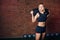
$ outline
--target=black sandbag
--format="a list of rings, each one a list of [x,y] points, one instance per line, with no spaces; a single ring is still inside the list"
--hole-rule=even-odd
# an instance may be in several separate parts
[[[39,12],[38,8],[34,8],[36,9],[33,9],[33,16],[34,16]],[[45,8],[45,12],[46,12],[48,16],[49,12],[47,8]]]
[[[35,16],[37,12],[38,13],[39,12],[38,8],[34,8],[36,9],[33,9],[33,16]]]

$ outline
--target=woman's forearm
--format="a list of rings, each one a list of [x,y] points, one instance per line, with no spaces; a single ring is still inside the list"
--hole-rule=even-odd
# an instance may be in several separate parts
[[[35,22],[35,16],[33,16],[33,11],[30,12],[32,16],[32,22]]]
[[[32,13],[32,22],[35,22],[35,18]]]

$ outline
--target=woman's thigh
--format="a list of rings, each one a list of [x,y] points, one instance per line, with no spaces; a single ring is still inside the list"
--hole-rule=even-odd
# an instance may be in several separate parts
[[[41,34],[40,33],[36,33],[36,40],[39,40],[41,36]]]

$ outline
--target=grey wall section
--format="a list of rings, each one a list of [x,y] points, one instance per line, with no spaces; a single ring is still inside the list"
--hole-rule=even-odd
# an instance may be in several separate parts
[[[59,3],[60,5],[60,0],[37,0],[39,1],[35,0],[0,0],[0,37],[13,37],[22,36],[24,34],[31,34],[35,33],[35,29],[37,25],[37,22],[33,23],[31,21],[31,16],[30,12],[33,8],[37,8],[38,4],[42,2],[43,2],[46,7],[50,10],[50,16],[48,18],[46,23],[47,27],[47,33],[53,33],[57,32],[60,33],[60,7]]]

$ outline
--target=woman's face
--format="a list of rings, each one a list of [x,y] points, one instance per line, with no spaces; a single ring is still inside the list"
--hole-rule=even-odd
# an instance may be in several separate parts
[[[41,3],[38,7],[40,11],[44,10],[44,5],[42,4]]]

